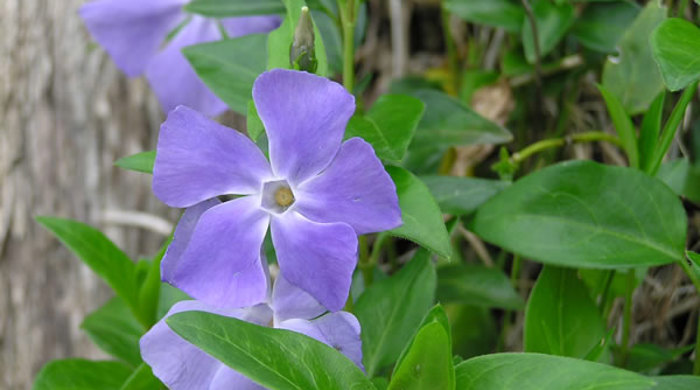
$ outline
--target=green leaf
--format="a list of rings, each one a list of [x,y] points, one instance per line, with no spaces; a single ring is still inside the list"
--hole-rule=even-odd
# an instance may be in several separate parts
[[[230,317],[225,317],[210,313],[190,311],[171,315],[166,321],[173,330],[185,339],[230,367],[261,385],[271,389],[316,389],[320,390],[351,389],[373,389],[373,386],[356,365],[335,349],[305,335],[287,330],[263,327]]]
[[[645,111],[656,97],[664,88],[662,79],[653,57],[648,39],[653,30],[666,18],[666,8],[659,5],[659,1],[653,0],[648,3],[632,24],[626,31],[618,43],[619,51],[619,56],[609,57],[604,66],[602,80],[605,87],[620,100],[628,114],[634,115]]]
[[[204,16],[217,18],[271,14],[280,14],[285,12],[285,7],[281,0],[257,0],[253,1],[247,0],[193,0],[184,6],[184,11],[199,14]]]
[[[448,233],[442,218],[440,210],[426,186],[410,172],[399,167],[389,166],[387,170],[396,185],[402,215],[403,225],[390,231],[390,234],[408,239],[417,243],[444,257],[450,258],[452,249]]]
[[[476,214],[472,230],[487,241],[529,258],[549,264],[583,268],[611,268],[649,266],[670,263],[682,259],[686,236],[686,216],[680,200],[663,183],[637,170],[621,167],[609,166],[587,161],[564,162],[544,169],[521,179],[480,207]]]
[[[654,379],[608,365],[565,357],[528,353],[500,353],[473,358],[461,363],[456,367],[457,383],[457,388],[461,390],[531,390],[554,389],[579,390],[645,390],[653,388],[655,384]]]
[[[92,227],[77,221],[53,217],[37,217],[36,220],[43,226],[50,231],[66,246],[108,284],[115,292],[131,309],[137,317],[139,316],[138,295],[138,288],[134,264],[131,259],[98,230]],[[140,323],[144,320],[139,317]]]
[[[600,314],[596,305],[590,297],[583,281],[578,278],[576,270],[549,266],[545,266],[538,278],[529,298],[525,315],[524,334],[524,351],[529,352],[535,352],[579,358],[584,358],[593,347],[606,337],[605,323]]]
[[[373,146],[378,157],[386,161],[398,163],[402,160],[412,139],[419,121],[423,113],[424,106],[421,101],[411,96],[394,94],[381,96],[374,104],[367,114],[363,116],[354,116],[351,120],[346,131],[346,138],[361,137]]]
[[[684,88],[700,78],[700,28],[685,20],[677,18],[671,18],[660,24],[651,35],[650,41],[653,55],[657,63],[666,86],[673,92]]]
[[[484,267],[480,265],[459,264],[441,266],[437,268],[438,281],[437,298],[442,303],[456,302],[478,306],[501,308],[511,310],[521,310],[524,306],[524,301],[513,288],[510,281],[500,269]]]
[[[549,0],[532,0],[531,4],[537,27],[540,54],[541,58],[545,56],[555,48],[575,21],[575,14],[573,6],[568,3],[563,3],[558,5]],[[529,19],[525,18],[522,23],[521,27],[521,31],[526,58],[529,63],[536,63],[536,53],[532,27]]]
[[[626,364],[627,369],[637,372],[647,372],[676,360],[679,356],[692,350],[693,346],[691,345],[684,348],[678,348],[674,350],[665,349],[655,344],[645,343],[640,343],[634,345],[629,349]]]
[[[282,24],[279,28],[271,32],[268,37],[267,46],[268,55],[267,60],[267,68],[272,69],[276,68],[291,69],[290,56],[290,49],[293,42],[295,29],[301,14],[301,8],[307,4],[304,0],[282,0],[287,11]],[[326,51],[321,34],[315,22],[314,25],[315,42],[314,42],[316,58],[318,62],[316,72],[317,75],[326,76],[328,73],[328,64]]]
[[[458,216],[472,213],[481,205],[485,202],[510,185],[510,183],[505,181],[474,178],[447,176],[421,176],[420,179],[425,183],[438,204],[442,212]]]
[[[595,3],[587,6],[577,20],[571,31],[572,35],[578,39],[583,45],[590,49],[605,53],[611,53],[615,51],[618,42],[624,32],[632,23],[640,11],[640,7],[634,3],[626,1],[615,1],[613,2]]]
[[[355,304],[355,313],[362,327],[362,338],[363,360],[365,368],[370,377],[375,376],[379,370],[394,363],[399,356],[406,342],[414,333],[433,304],[435,291],[436,279],[435,271],[429,258],[429,253],[425,250],[420,250],[408,264],[389,278],[376,282],[365,290]]]
[[[160,291],[158,304],[156,318],[158,320],[162,319],[174,304],[180,301],[184,300],[193,299],[187,295],[187,294],[176,288],[166,283],[160,283]]]
[[[629,161],[629,165],[636,168],[639,167],[639,150],[637,144],[637,135],[633,124],[630,118],[625,111],[625,109],[619,99],[602,85],[597,85],[605,101],[608,111],[623,145]]]
[[[139,172],[152,174],[156,155],[156,151],[147,151],[122,158],[116,161],[114,165],[124,169]]]
[[[265,132],[264,125],[261,119],[258,114],[253,100],[248,101],[247,124],[247,132],[249,137],[255,142],[259,137],[259,136]]]
[[[682,375],[674,375],[672,376],[658,376],[653,378],[656,383],[656,388],[666,390],[696,390],[700,388],[700,377],[696,376]]]
[[[184,48],[183,52],[198,75],[207,86],[233,110],[244,115],[248,112],[248,103],[252,98],[252,89],[255,79],[265,71],[267,39],[267,35],[261,34],[252,34],[238,38],[206,43]]]
[[[406,348],[395,369],[388,390],[402,389],[400,390],[441,389],[450,390],[455,388],[455,376],[451,348],[450,329],[447,317],[442,307],[438,305],[427,315],[418,331]]]
[[[525,17],[525,13],[519,1],[513,0],[445,0],[444,5],[449,12],[469,22],[497,27],[501,27],[510,32],[519,32]]]
[[[450,320],[451,328],[454,330],[452,335],[453,343],[453,353],[466,359],[472,357],[491,353],[499,347],[497,347],[500,330],[492,313],[491,309],[483,307],[457,304],[446,304],[445,309]]]
[[[648,110],[644,115],[640,130],[639,143],[638,145],[639,149],[640,167],[643,171],[648,172],[653,162],[656,145],[659,141],[659,137],[661,130],[663,115],[663,110],[666,92],[664,91],[656,98]]]
[[[139,346],[139,340],[145,331],[141,325],[132,314],[122,299],[118,297],[114,297],[101,307],[87,316],[81,325],[92,341],[104,351],[109,354],[137,367],[142,361]]]
[[[55,360],[48,363],[41,369],[35,380],[33,390],[120,390],[123,384],[129,377],[132,371],[128,366],[122,363],[113,361],[93,361],[81,359],[68,359],[64,360]]]
[[[125,382],[119,390],[159,390],[164,388],[160,381],[154,376],[150,367],[146,363],[142,363],[137,368]]]

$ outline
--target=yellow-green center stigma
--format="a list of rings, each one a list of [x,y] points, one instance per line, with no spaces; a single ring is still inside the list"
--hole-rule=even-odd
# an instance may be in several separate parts
[[[285,208],[291,205],[295,201],[294,196],[290,188],[286,187],[279,187],[275,193],[274,197],[277,204],[282,207]]]

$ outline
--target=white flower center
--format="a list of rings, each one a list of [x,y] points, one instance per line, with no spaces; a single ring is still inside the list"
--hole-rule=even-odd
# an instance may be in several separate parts
[[[294,195],[288,183],[284,180],[278,180],[276,181],[266,182],[263,186],[261,202],[261,206],[269,211],[277,213],[282,213],[288,209],[294,203],[295,199]]]

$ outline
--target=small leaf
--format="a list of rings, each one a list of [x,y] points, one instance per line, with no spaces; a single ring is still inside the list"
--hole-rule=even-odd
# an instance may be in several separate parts
[[[472,213],[482,204],[510,185],[510,182],[475,178],[447,176],[421,176],[420,179],[425,183],[438,204],[442,212],[458,216]]]
[[[394,363],[399,356],[407,340],[413,335],[420,324],[422,319],[433,304],[436,281],[435,271],[429,259],[429,253],[425,250],[420,250],[408,264],[389,278],[379,281],[368,287],[355,304],[355,313],[362,327],[363,355],[363,361],[369,377],[375,376],[379,370]]]
[[[700,28],[684,19],[672,18],[666,20],[657,27],[651,35],[650,41],[654,58],[658,64],[666,86],[672,91],[677,91],[686,87],[691,83],[700,79]]]
[[[258,114],[253,100],[248,101],[247,124],[247,132],[250,138],[255,142],[259,137],[259,136],[265,132],[264,125],[261,119]]]
[[[320,390],[335,389],[373,389],[373,386],[358,367],[337,350],[305,335],[287,330],[262,327],[234,318],[203,312],[190,311],[171,315],[167,320],[168,325],[178,334],[210,355],[259,384],[273,390],[292,389],[316,389]]]
[[[653,164],[654,155],[656,146],[659,141],[663,117],[663,111],[666,93],[664,91],[656,98],[648,110],[644,115],[641,126],[638,146],[639,150],[640,167],[643,171],[648,172]]]
[[[518,181],[480,207],[473,222],[472,230],[487,241],[524,256],[544,263],[579,268],[612,268],[650,266],[671,263],[682,259],[686,237],[686,215],[680,200],[663,183],[637,170],[628,168],[603,165],[587,161],[564,162],[535,172]]]
[[[188,12],[199,14],[204,16],[218,18],[270,14],[281,14],[285,12],[284,3],[280,0],[257,0],[253,1],[247,0],[193,0],[184,6],[184,10]]]
[[[390,231],[390,234],[411,240],[427,248],[441,256],[450,258],[452,249],[447,230],[443,221],[441,212],[426,186],[417,178],[407,170],[397,167],[388,167],[387,170],[396,184],[402,216],[403,225]]]
[[[252,98],[252,87],[256,78],[265,71],[265,64],[267,60],[267,35],[261,34],[250,34],[242,37],[195,45],[184,48],[183,52],[202,81],[233,110],[244,115],[248,112],[248,103]]]
[[[68,359],[64,360],[55,360],[48,363],[41,369],[35,380],[33,390],[93,390],[97,389],[104,390],[120,390],[124,382],[130,377],[132,370],[126,365],[122,363],[113,361],[93,361],[81,359]]]
[[[604,99],[611,118],[615,126],[616,131],[621,140],[628,158],[630,167],[639,167],[639,150],[637,144],[637,138],[634,126],[630,118],[627,114],[619,99],[602,85],[597,85]]]
[[[87,316],[81,325],[92,341],[104,351],[109,354],[137,367],[142,361],[139,346],[139,340],[145,331],[144,329],[129,310],[123,300],[118,297],[114,297],[101,307]]]
[[[584,358],[595,345],[599,344],[606,336],[605,324],[596,305],[590,297],[583,282],[578,277],[575,269],[566,269],[547,265],[540,274],[529,298],[525,314],[524,335],[524,351],[529,352],[536,352],[554,355]]]
[[[512,310],[521,310],[524,306],[524,301],[513,288],[510,281],[501,270],[478,265],[462,264],[456,264],[437,267],[438,283],[437,296],[439,301],[443,303],[455,302],[477,306],[501,308]]]
[[[122,158],[116,161],[114,165],[124,169],[139,172],[152,174],[153,170],[154,163],[156,155],[156,151],[147,151]]]
[[[567,2],[558,5],[549,0],[530,0],[532,9],[536,22],[540,52],[540,56],[544,57],[555,48],[575,21],[575,14],[573,6]],[[521,32],[526,58],[529,63],[536,63],[536,54],[533,35],[533,30],[529,19],[525,18],[522,23]]]
[[[469,22],[497,27],[501,27],[510,32],[519,32],[526,15],[519,1],[509,0],[445,0],[444,6],[451,13]]]

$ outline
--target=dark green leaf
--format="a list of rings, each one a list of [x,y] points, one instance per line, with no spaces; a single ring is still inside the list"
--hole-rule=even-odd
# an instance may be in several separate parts
[[[497,27],[501,27],[511,32],[519,32],[525,17],[525,13],[519,1],[515,0],[445,0],[444,5],[451,13],[469,22],[488,25]]]
[[[130,377],[132,370],[126,365],[120,362],[108,361],[93,361],[81,359],[67,359],[65,360],[54,360],[45,365],[36,377],[33,388],[35,390],[120,390],[124,382]]]
[[[531,390],[554,389],[579,390],[647,390],[655,387],[655,381],[651,378],[610,366],[598,363],[565,357],[527,353],[503,353],[482,356],[470,359],[456,366],[457,388],[461,390]]]
[[[156,153],[155,151],[147,151],[122,158],[116,161],[114,165],[124,169],[134,171],[152,174]]]
[[[639,343],[641,344],[636,344],[629,349],[626,364],[627,369],[637,372],[647,372],[650,370],[671,362],[676,359],[682,354],[688,352],[689,348],[681,348],[674,350],[666,349],[654,344],[646,343]]]
[[[407,170],[392,166],[387,168],[396,186],[402,215],[403,225],[390,231],[391,234],[411,240],[427,248],[441,256],[450,258],[452,249],[448,233],[442,218],[440,210],[426,186],[417,178]]]
[[[623,145],[629,161],[629,165],[636,168],[639,167],[639,150],[637,144],[637,135],[633,124],[625,109],[619,99],[602,85],[597,85],[605,101],[609,113],[619,137]]]
[[[120,297],[114,297],[104,305],[86,317],[81,325],[93,342],[103,350],[109,354],[137,367],[142,361],[139,346],[139,340],[145,331],[126,305]]]
[[[396,95],[383,95],[374,104],[366,115],[352,117],[346,132],[346,138],[358,136],[363,138],[373,146],[378,157],[384,160],[397,163],[402,160],[412,139],[419,121],[423,113],[424,106],[421,101],[411,96],[394,94]]]
[[[420,179],[425,183],[438,204],[442,212],[455,215],[463,215],[472,213],[482,204],[510,185],[510,183],[505,181],[449,176],[436,176],[421,176]]]
[[[233,110],[244,115],[248,113],[248,103],[252,98],[252,87],[256,78],[265,71],[267,39],[267,35],[259,34],[252,34],[243,37],[201,44],[184,48],[183,52],[199,76],[206,85]]]
[[[585,268],[606,268],[635,267],[670,263],[682,259],[686,236],[686,216],[680,200],[663,183],[635,169],[603,165],[586,161],[576,161],[557,164],[527,176],[506,189],[486,203],[477,211],[472,230],[486,240],[523,256],[549,264]]]
[[[684,88],[694,81],[700,79],[700,28],[685,20],[677,18],[671,18],[660,24],[653,32],[650,39],[653,55],[660,68],[661,74],[668,88],[673,92]]]
[[[648,172],[653,162],[656,145],[659,141],[663,117],[663,110],[665,98],[665,90],[656,98],[648,110],[644,115],[640,131],[639,141],[638,145],[639,149],[640,167],[643,171]]]
[[[285,12],[284,3],[280,0],[257,0],[253,1],[247,0],[193,0],[184,6],[185,11],[211,17],[218,18],[242,16],[270,14],[280,14]]]
[[[157,320],[162,319],[174,304],[180,301],[184,300],[193,299],[187,295],[187,294],[176,288],[166,283],[160,283],[160,290],[158,306],[157,311]]]
[[[125,382],[119,390],[159,390],[164,388],[160,381],[154,376],[150,367],[145,363],[141,363],[137,368]]]
[[[536,22],[540,52],[540,56],[544,57],[555,48],[575,21],[575,15],[573,6],[568,3],[563,3],[558,5],[549,0],[532,0],[530,1]],[[522,23],[521,31],[526,58],[530,63],[536,63],[536,54],[532,27],[529,19],[525,18]]]
[[[436,281],[436,276],[427,251],[421,250],[411,261],[398,272],[389,278],[379,281],[367,288],[365,292],[360,296],[355,305],[355,313],[362,327],[363,355],[363,362],[369,376],[374,377],[379,370],[394,363],[399,356],[407,340],[413,335],[433,303]]]
[[[448,315],[453,332],[452,336],[453,342],[453,353],[461,357],[466,358],[492,353],[497,347],[498,332],[499,328],[490,309],[485,307],[455,304],[446,304],[445,309]]]
[[[502,308],[512,310],[521,310],[524,306],[524,301],[513,288],[509,280],[501,270],[478,265],[460,264],[442,266],[437,268],[438,282],[437,297],[440,302],[444,303],[455,302],[478,306]]]
[[[270,389],[328,390],[343,389],[373,389],[373,386],[358,367],[338,351],[322,343],[302,334],[286,330],[263,327],[233,318],[216,315],[211,313],[191,311],[175,314],[167,319],[168,325],[182,337],[243,375]]]
[[[576,22],[572,29],[572,35],[578,39],[582,44],[590,49],[606,53],[611,53],[615,51],[618,42],[625,30],[629,27],[636,17],[640,10],[640,7],[634,3],[626,1],[616,1],[612,2],[595,3],[588,5]]]
[[[645,111],[656,97],[664,88],[663,81],[652,55],[650,45],[648,40],[651,33],[666,17],[666,8],[659,5],[659,1],[649,1],[646,6],[627,30],[619,41],[619,56],[609,57],[605,64],[602,79],[604,86],[621,101],[624,108],[631,116]]]
[[[528,301],[525,317],[524,332],[524,351],[529,352],[535,352],[579,358],[584,358],[592,348],[603,340],[606,334],[605,325],[596,305],[590,297],[583,282],[578,277],[575,269],[567,269],[551,266],[545,266],[539,276]]]

